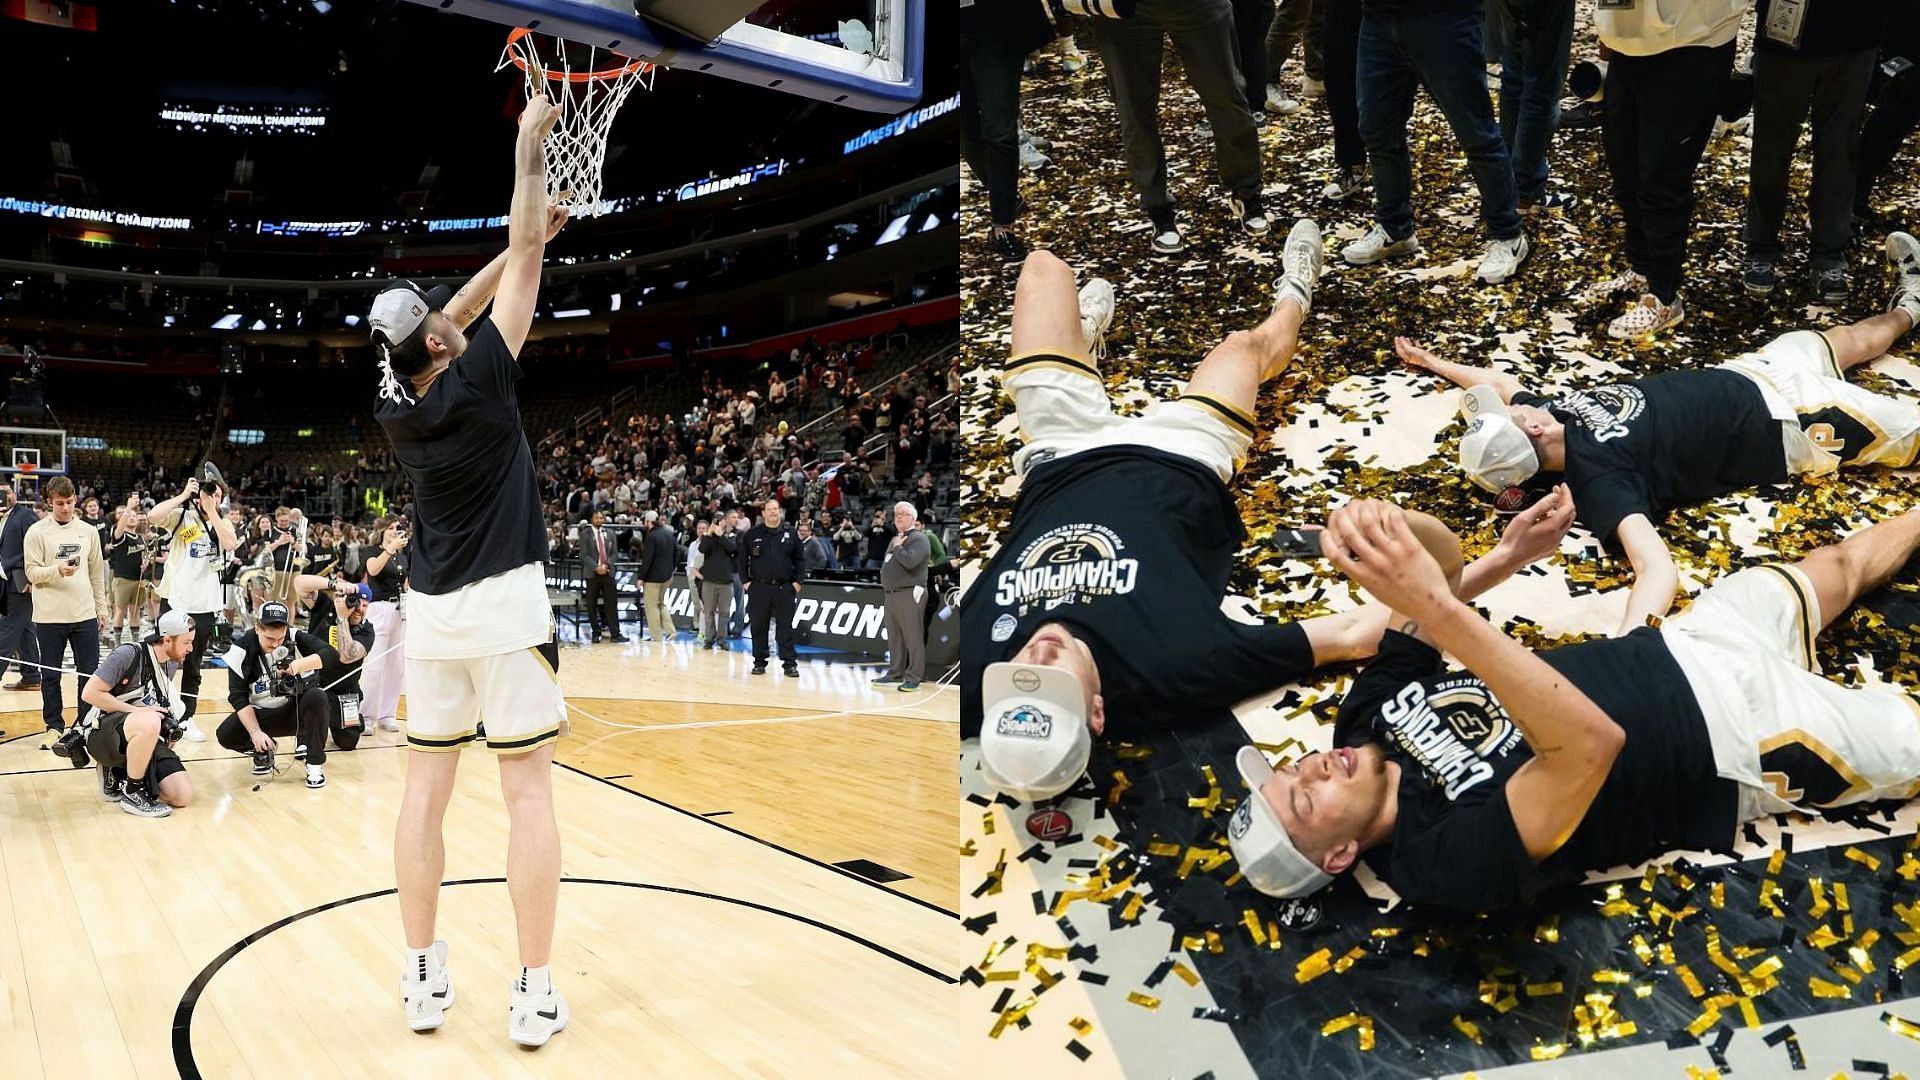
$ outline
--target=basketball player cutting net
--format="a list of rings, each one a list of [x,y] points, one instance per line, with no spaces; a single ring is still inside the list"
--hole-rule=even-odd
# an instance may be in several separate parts
[[[542,144],[559,117],[559,108],[535,93],[519,120],[508,248],[453,297],[400,283],[377,295],[369,319],[383,377],[374,411],[414,492],[406,658],[408,766],[405,793],[396,831],[395,860],[407,952],[401,987],[407,1022],[416,1032],[437,1029],[454,1000],[445,942],[434,939],[438,892],[446,863],[442,827],[462,746],[480,736],[497,755],[510,824],[507,878],[515,912],[521,970],[510,989],[509,1038],[520,1045],[540,1046],[569,1022],[567,1002],[553,986],[548,969],[560,872],[560,846],[552,803],[550,768],[567,709],[557,682],[557,656],[542,564],[548,552],[532,457],[524,433],[514,385],[521,373],[516,360],[533,318],[546,240],[564,223],[566,212],[548,208]],[[493,312],[470,340],[462,333],[491,299]]]

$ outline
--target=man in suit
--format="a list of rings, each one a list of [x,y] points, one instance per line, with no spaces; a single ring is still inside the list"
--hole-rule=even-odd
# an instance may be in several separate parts
[[[924,606],[931,548],[926,535],[919,527],[916,508],[909,502],[896,503],[893,513],[896,534],[891,541],[881,571],[889,661],[887,674],[872,680],[875,685],[899,684],[901,692],[917,690],[924,673]]]
[[[676,630],[666,610],[663,593],[678,563],[678,546],[676,532],[654,510],[648,510],[644,516],[645,529],[642,538],[641,578],[644,595],[644,613],[647,625],[655,641],[664,642],[673,638]]]
[[[812,576],[823,570],[835,570],[837,566],[832,545],[825,537],[816,533],[809,521],[803,519],[796,525],[802,546],[802,565],[806,576]]]
[[[587,523],[580,526],[577,545],[586,582],[585,597],[593,643],[601,641],[603,624],[614,643],[625,643],[628,639],[621,634],[617,602],[617,586],[611,565],[616,555],[615,542],[604,527],[605,513],[595,509]]]
[[[38,521],[38,515],[30,505],[20,502],[12,486],[0,486],[0,513],[5,523],[0,525],[0,574],[4,574],[4,614],[0,616],[0,677],[4,677],[10,658],[21,662],[21,678],[4,688],[10,690],[38,690],[41,684],[40,655],[32,621],[32,588],[25,573],[24,542],[27,530]]]

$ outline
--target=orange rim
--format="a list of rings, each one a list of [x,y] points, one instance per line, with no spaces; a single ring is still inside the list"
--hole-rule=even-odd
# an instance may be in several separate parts
[[[642,60],[633,60],[626,65],[589,72],[559,73],[550,69],[543,71],[548,81],[581,83],[614,78],[626,75],[647,72],[656,65]],[[533,33],[529,28],[522,27],[513,29],[507,40],[511,63],[525,73],[528,66],[524,57],[510,47]]]

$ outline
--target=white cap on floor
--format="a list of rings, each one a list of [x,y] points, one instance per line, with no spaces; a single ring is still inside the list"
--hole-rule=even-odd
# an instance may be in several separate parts
[[[1236,753],[1236,767],[1249,789],[1232,816],[1228,832],[1230,847],[1242,874],[1253,887],[1267,895],[1283,898],[1303,897],[1327,885],[1333,878],[1300,852],[1262,793],[1262,786],[1275,775],[1261,750],[1247,745]]]
[[[1061,667],[1002,662],[988,665],[982,675],[983,724],[981,734],[982,773],[988,784],[999,791],[1030,802],[1051,799],[1072,787],[1086,772],[1093,739],[1086,717],[1087,691],[1075,674]]]
[[[1469,425],[1459,444],[1459,465],[1471,482],[1485,490],[1496,493],[1523,483],[1540,469],[1539,459],[1529,439],[1507,413],[1505,404],[1493,387],[1484,385],[1468,389],[1462,397],[1461,415],[1469,419]]]

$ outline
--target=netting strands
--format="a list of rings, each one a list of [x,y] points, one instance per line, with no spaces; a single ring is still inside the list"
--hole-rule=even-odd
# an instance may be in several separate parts
[[[528,28],[516,28],[509,36],[496,71],[512,65],[522,70],[528,100],[538,91],[561,109],[560,119],[543,144],[549,204],[567,208],[575,218],[599,213],[603,166],[612,119],[636,84],[651,91],[656,65],[595,47],[551,39],[544,47]],[[574,66],[584,53],[584,63]]]

